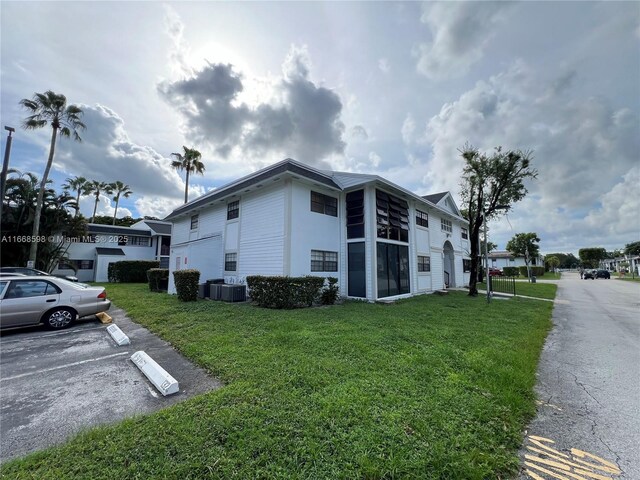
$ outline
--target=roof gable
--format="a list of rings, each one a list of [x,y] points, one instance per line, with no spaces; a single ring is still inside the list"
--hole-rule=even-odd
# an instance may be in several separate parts
[[[436,194],[426,195],[421,197],[435,204],[450,213],[457,216],[462,217],[462,215],[453,198],[453,197],[449,191],[437,193]]]

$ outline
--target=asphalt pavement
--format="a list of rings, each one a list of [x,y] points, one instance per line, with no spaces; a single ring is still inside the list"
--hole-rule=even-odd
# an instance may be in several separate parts
[[[37,327],[2,333],[0,340],[0,462],[30,453],[64,441],[79,431],[96,425],[116,422],[128,417],[152,412],[221,386],[220,382],[179,354],[171,345],[129,319],[122,310],[112,307],[109,313],[113,320],[130,339],[131,345],[117,346],[106,330],[107,326],[95,319],[83,320],[66,330],[52,331]],[[152,385],[130,359],[131,355],[142,349],[179,382],[180,392],[165,397]]]
[[[539,364],[536,391],[539,400],[537,415],[528,428],[521,452],[521,479],[577,479],[619,479],[640,480],[640,284],[613,279],[581,280],[578,273],[564,273],[560,281],[553,313],[553,328],[546,341]]]

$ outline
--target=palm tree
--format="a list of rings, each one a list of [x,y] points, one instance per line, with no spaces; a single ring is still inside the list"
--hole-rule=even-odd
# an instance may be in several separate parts
[[[171,154],[176,160],[172,161],[172,167],[179,171],[186,170],[185,197],[185,203],[188,203],[188,194],[190,173],[196,173],[202,175],[204,174],[205,167],[201,160],[201,153],[195,149],[183,146],[184,154],[176,153]]]
[[[38,237],[44,194],[54,156],[57,136],[68,137],[73,136],[74,140],[81,142],[78,130],[84,130],[87,126],[80,120],[84,112],[76,105],[67,105],[66,97],[55,93],[49,90],[44,93],[35,93],[33,99],[23,99],[18,103],[31,113],[24,121],[22,127],[28,130],[34,130],[50,125],[52,130],[48,159],[38,193],[36,208],[33,225],[32,237]],[[35,264],[37,252],[37,242],[32,242],[30,247],[29,260]]]
[[[65,183],[62,186],[64,190],[72,191],[76,193],[76,202],[75,209],[75,213],[74,217],[77,217],[79,210],[79,203],[81,195],[85,195],[88,194],[87,186],[88,180],[81,176],[79,177],[77,176],[72,178],[67,178]]]
[[[112,225],[115,225],[118,206],[121,195],[125,198],[129,198],[133,193],[129,186],[124,184],[120,180],[110,184],[111,191],[116,193],[115,197],[112,198],[115,202],[115,208]]]
[[[101,193],[112,194],[112,189],[111,184],[104,182],[99,182],[94,180],[89,182],[87,186],[87,191],[95,197],[93,214],[91,219],[91,223],[93,223],[95,219],[98,204]]]

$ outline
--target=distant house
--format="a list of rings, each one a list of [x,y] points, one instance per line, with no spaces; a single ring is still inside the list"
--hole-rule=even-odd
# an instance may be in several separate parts
[[[633,271],[635,275],[640,275],[640,256],[636,255],[630,255],[626,256],[617,257],[612,259],[606,259],[601,261],[601,267],[606,269],[610,271],[619,272],[626,270],[630,273]],[[624,268],[623,265],[628,265]]]
[[[506,251],[493,251],[488,254],[489,263],[488,261],[489,268],[496,268],[501,270],[505,267],[515,267],[526,266],[525,257],[514,255],[513,253]],[[530,266],[544,266],[544,257],[540,255],[530,257]]]
[[[206,194],[174,210],[165,220],[173,224],[170,271],[191,268],[201,271],[201,280],[224,278],[227,283],[244,283],[247,275],[330,276],[338,278],[342,296],[371,300],[397,298],[444,288],[466,286],[469,280],[468,241],[468,223],[461,215],[448,191],[434,196],[421,197],[379,176],[318,170],[289,158]],[[176,292],[171,273],[168,292]]]
[[[97,224],[88,224],[86,237],[72,239],[68,244],[67,255],[69,261],[59,263],[53,274],[71,274],[75,271],[79,281],[89,281],[104,282],[108,281],[107,271],[109,263],[125,260],[158,260],[162,268],[168,268],[171,242],[171,224],[163,221],[147,220],[142,220],[129,227],[125,227]]]

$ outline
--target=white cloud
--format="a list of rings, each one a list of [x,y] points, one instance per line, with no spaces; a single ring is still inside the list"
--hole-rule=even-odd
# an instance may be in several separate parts
[[[386,58],[380,58],[378,61],[378,68],[385,74],[390,72],[390,64],[388,59]]]
[[[379,167],[381,162],[381,158],[377,153],[372,151],[373,152],[370,152],[368,157],[369,159],[370,164],[375,170]]]
[[[434,2],[425,4],[421,20],[430,30],[433,38],[431,42],[420,44],[417,49],[419,58],[417,66],[419,72],[433,80],[441,80],[466,74],[471,66],[481,60],[487,45],[505,18],[504,13],[511,5],[507,2]]]
[[[401,130],[402,139],[405,144],[411,144],[414,140],[414,136],[416,128],[416,124],[413,116],[409,113],[406,117],[403,123]]]

